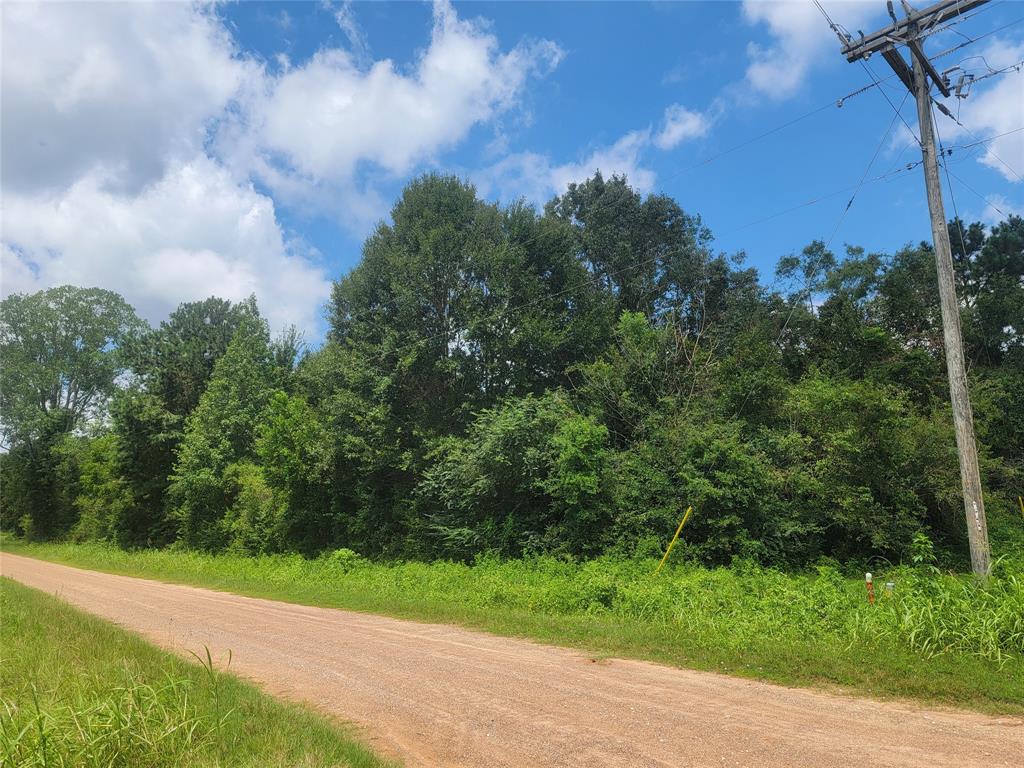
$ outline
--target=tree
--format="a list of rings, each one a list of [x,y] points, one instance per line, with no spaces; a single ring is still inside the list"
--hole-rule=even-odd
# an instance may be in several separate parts
[[[112,403],[113,428],[118,438],[116,457],[119,473],[132,489],[132,503],[127,506],[117,525],[117,540],[124,546],[161,545],[173,540],[176,534],[174,522],[168,518],[167,491],[176,453],[183,436],[184,419],[195,409],[207,387],[215,366],[224,354],[240,325],[259,318],[254,296],[237,304],[211,296],[205,300],[180,304],[160,326],[135,335],[124,344],[124,356],[134,375],[134,386],[117,396]]]
[[[120,346],[124,340],[145,326],[132,309],[118,294],[101,289],[60,286],[29,295],[13,294],[0,302],[0,355],[4,362],[4,385],[0,393],[0,432],[5,445],[30,444],[53,431],[53,425],[59,422],[63,431],[71,431],[90,418],[99,415],[125,370]]]
[[[566,190],[539,212],[523,201],[505,206],[480,199],[470,183],[432,173],[414,180],[364,245],[362,261],[331,291],[329,340],[309,354],[294,328],[272,340],[253,298],[237,304],[214,298],[182,305],[156,329],[146,329],[106,293],[68,288],[5,300],[2,310],[5,375],[2,421],[9,450],[0,454],[0,527],[34,538],[98,538],[129,547],[176,545],[248,553],[295,551],[311,556],[338,546],[376,557],[473,557],[486,552],[588,557],[603,553],[650,554],[673,534],[686,507],[696,508],[676,555],[720,565],[740,556],[771,565],[805,566],[824,556],[855,562],[907,556],[914,539],[933,541],[942,560],[954,566],[965,545],[932,254],[928,245],[907,246],[890,255],[847,246],[841,262],[819,240],[780,262],[777,276],[794,280],[795,290],[775,291],[736,255],[714,254],[709,230],[665,195],[641,196],[623,178],[595,176]],[[1016,497],[1024,471],[1024,219],[1012,217],[994,227],[950,221],[985,489],[997,547],[1019,547],[1024,538]]]
[[[210,549],[220,549],[228,543],[228,534],[223,525],[224,516],[234,501],[225,482],[225,473],[229,466],[242,460],[255,459],[255,443],[258,425],[273,390],[274,372],[271,359],[269,333],[263,319],[251,318],[240,324],[225,353],[216,363],[210,382],[195,409],[186,419],[184,437],[177,454],[169,491],[181,538],[190,545]]]
[[[176,526],[168,516],[166,495],[176,453],[182,438],[184,418],[168,410],[161,398],[137,386],[117,393],[111,404],[112,431],[116,441],[113,450],[113,457],[118,475],[130,490],[130,501],[123,505],[114,525],[115,540],[123,547],[160,546],[168,543],[176,537]]]
[[[989,365],[997,365],[1006,357],[1016,361],[1017,368],[1024,368],[1024,217],[1010,215],[1006,221],[996,225],[985,238],[981,224],[976,223],[967,228],[963,242],[959,235],[961,228],[959,221],[951,222],[950,229],[956,229],[956,236],[951,239],[964,308],[966,341],[971,358]]]
[[[624,312],[616,327],[613,342],[600,358],[571,369],[579,383],[575,385],[575,394],[609,429],[615,441],[620,447],[632,442],[649,428],[652,415],[661,414],[660,405],[669,399],[684,409],[709,393],[716,366],[712,345],[702,348],[698,339],[687,337],[674,321],[655,326],[640,313]]]
[[[391,214],[392,224],[381,224],[364,245],[362,263],[334,286],[330,307],[331,339],[363,348],[383,370],[392,371],[392,401],[395,411],[415,421],[424,430],[441,430],[445,422],[469,414],[479,391],[479,377],[467,331],[472,318],[472,295],[477,289],[477,266],[487,252],[501,247],[501,218],[495,206],[478,201],[474,188],[453,177],[430,175],[409,183]]]
[[[289,512],[295,520],[326,519],[321,544],[334,543],[375,555],[401,551],[413,492],[417,482],[417,461],[425,450],[416,423],[398,417],[393,410],[391,393],[393,376],[381,372],[378,360],[368,359],[359,346],[330,342],[303,360],[296,373],[296,393],[309,407],[294,399],[283,403],[276,397],[263,423],[259,448],[272,483],[297,504],[310,504],[304,508],[292,507]],[[295,440],[296,432],[316,436],[300,445]],[[289,469],[302,462],[303,474],[293,475]],[[323,496],[318,489],[322,482],[327,490]]]
[[[80,450],[77,489],[74,504],[78,512],[78,520],[72,533],[73,539],[117,542],[123,545],[135,546],[146,541],[126,540],[119,532],[133,502],[131,489],[117,471],[117,437],[108,433],[87,442]]]
[[[554,392],[541,396],[510,399],[480,414],[465,438],[451,437],[438,442],[419,491],[419,513],[412,532],[422,554],[462,557],[489,550],[515,556],[527,551],[545,551],[566,554],[593,554],[600,550],[607,527],[607,507],[605,503],[608,429],[574,410],[564,393]]]
[[[688,215],[670,198],[664,195],[652,195],[644,199],[629,186],[624,176],[613,176],[607,180],[598,172],[594,177],[578,184],[570,184],[566,193],[548,203],[545,210],[547,215],[570,224],[574,233],[577,258],[616,302],[614,316],[618,317],[623,311],[639,312],[651,318],[665,313],[688,318],[692,333],[704,325],[709,272],[711,234],[697,217]]]
[[[215,296],[201,301],[181,303],[159,327],[136,335],[125,344],[124,355],[132,370],[150,394],[158,398],[169,413],[182,417],[187,416],[197,406],[218,361],[225,352],[239,327],[244,323],[259,317],[254,296],[236,304]]]
[[[62,535],[74,525],[76,514],[73,501],[76,492],[61,481],[66,478],[74,484],[74,472],[68,469],[69,456],[61,451],[67,435],[103,418],[105,406],[125,369],[120,347],[124,340],[144,327],[132,308],[118,294],[100,289],[63,286],[28,295],[15,293],[0,302],[0,357],[3,361],[4,379],[0,394],[0,439],[10,452],[4,459],[4,525],[20,521],[23,532],[42,539]]]
[[[337,543],[352,543],[345,540],[345,521],[336,517],[331,488],[332,471],[335,467],[337,446],[330,438],[318,415],[303,398],[278,391],[272,395],[259,426],[256,447],[264,481],[273,494],[276,490],[280,508],[277,514],[275,534],[292,547],[309,554]]]

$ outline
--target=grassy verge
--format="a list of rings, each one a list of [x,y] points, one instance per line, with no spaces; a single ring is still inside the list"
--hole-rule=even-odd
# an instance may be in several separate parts
[[[484,561],[472,566],[450,563],[370,563],[346,551],[312,560],[290,555],[251,557],[172,551],[126,552],[102,545],[29,545],[7,542],[9,551],[93,569],[215,588],[260,597],[456,624],[583,649],[597,656],[615,655],[757,678],[785,684],[819,686],[881,697],[897,697],[1008,714],[1024,714],[1024,580],[1019,572],[1004,573],[985,590],[962,578],[925,571],[895,570],[878,579],[880,598],[875,606],[866,605],[863,584],[825,568],[814,574],[787,574],[759,568],[707,569],[691,566],[670,567],[654,578],[652,562],[603,559],[577,565],[546,558],[525,561]],[[881,587],[887,578],[897,584],[891,596]]]
[[[385,765],[332,722],[300,707],[276,701],[247,684],[218,670],[208,658],[203,665],[187,663],[104,621],[85,614],[50,596],[0,577],[0,766],[63,766],[79,768],[238,766],[372,767]]]

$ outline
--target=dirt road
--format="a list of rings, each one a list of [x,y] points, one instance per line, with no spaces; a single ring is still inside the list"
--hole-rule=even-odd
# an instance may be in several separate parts
[[[208,646],[216,659],[232,651],[232,670],[276,694],[303,701],[360,726],[370,745],[413,766],[786,766],[922,766],[1015,766],[1024,765],[1024,720],[927,709],[787,688],[711,674],[622,660],[595,662],[581,653],[456,628],[243,597],[219,592],[81,570],[6,554],[0,556],[0,574],[58,596],[180,653]]]

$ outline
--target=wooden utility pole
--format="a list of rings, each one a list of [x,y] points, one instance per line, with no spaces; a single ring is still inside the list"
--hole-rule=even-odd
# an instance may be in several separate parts
[[[932,82],[946,97],[950,93],[948,85],[923,53],[922,38],[937,25],[983,4],[986,0],[945,0],[918,12],[903,0],[906,17],[902,20],[897,19],[891,1],[887,5],[894,24],[857,40],[838,30],[844,55],[851,62],[868,58],[872,53],[879,52],[903,83],[916,97],[924,171],[937,269],[946,361],[973,571],[981,579],[987,578],[991,567],[988,535],[962,341],[960,317],[948,231],[942,198],[931,107],[932,103],[930,92]],[[913,67],[908,67],[897,45],[905,45],[910,51]]]

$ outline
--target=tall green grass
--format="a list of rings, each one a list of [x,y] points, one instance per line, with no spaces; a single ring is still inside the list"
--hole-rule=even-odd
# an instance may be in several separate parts
[[[221,671],[208,655],[192,665],[164,653],[110,624],[84,614],[55,599],[0,578],[0,764],[6,768],[189,768],[201,766],[358,766],[368,768],[384,764],[325,719],[296,706],[280,703]]]
[[[482,559],[472,565],[448,562],[372,563],[345,549],[313,560],[293,555],[247,557],[164,550],[128,552],[101,545],[16,545],[15,551],[97,569],[200,585],[254,595],[436,621],[446,621],[588,649],[596,654],[617,654],[758,677],[793,684],[838,685],[877,695],[905,696],[996,711],[1024,713],[1024,568],[1001,562],[988,585],[930,568],[895,568],[876,574],[877,602],[869,606],[863,580],[843,577],[834,567],[823,566],[810,573],[787,573],[746,563],[717,570],[679,563],[654,576],[656,561],[603,558],[581,563],[543,557],[526,560]]]

